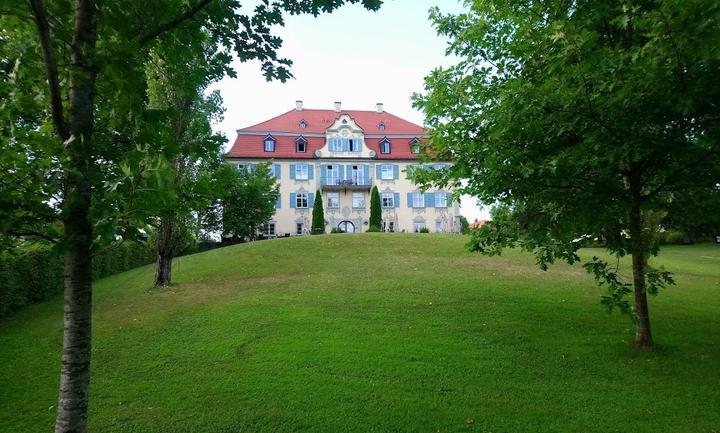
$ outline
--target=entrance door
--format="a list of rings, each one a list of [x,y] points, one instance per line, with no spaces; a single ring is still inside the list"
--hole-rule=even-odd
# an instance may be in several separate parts
[[[350,233],[354,233],[355,231],[355,227],[353,223],[349,221],[343,221],[338,224],[338,229],[343,232]]]

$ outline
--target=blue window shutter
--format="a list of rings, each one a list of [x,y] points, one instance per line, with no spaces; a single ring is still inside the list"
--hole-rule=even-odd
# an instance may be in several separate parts
[[[314,167],[312,164],[308,164],[308,178],[309,180],[313,180],[314,178]]]
[[[279,194],[276,200],[275,207],[276,209],[281,208],[281,197]]]
[[[400,194],[398,193],[394,193],[394,206],[395,208],[399,208],[400,206]]]
[[[412,194],[413,193],[407,193],[407,204],[408,208],[412,208],[413,207]]]
[[[308,198],[308,208],[312,208],[314,205],[314,193],[309,193],[307,194]]]
[[[295,178],[295,164],[290,164],[290,179],[294,180]]]
[[[296,193],[291,193],[290,196],[290,208],[296,208]]]
[[[281,166],[278,164],[274,164],[273,167],[274,174],[277,179],[280,179],[281,177]]]
[[[435,199],[434,193],[430,192],[424,194],[424,203],[425,207],[435,207],[435,202],[434,197]]]
[[[364,165],[363,168],[363,178],[366,184],[369,184],[369,167],[368,165]]]
[[[376,180],[380,180],[381,178],[381,169],[382,165],[378,164],[377,166],[376,164]]]
[[[398,178],[399,180],[399,169],[398,165],[393,165],[393,179],[397,180]]]

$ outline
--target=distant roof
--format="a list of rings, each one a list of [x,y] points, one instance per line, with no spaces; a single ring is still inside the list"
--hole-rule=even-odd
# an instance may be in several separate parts
[[[238,135],[227,156],[234,158],[291,158],[306,159],[315,158],[314,152],[325,145],[326,130],[343,114],[349,115],[365,134],[365,144],[376,153],[377,159],[417,159],[418,155],[411,152],[411,139],[425,136],[425,130],[420,126],[385,111],[347,110],[340,111],[320,109],[302,109],[289,111],[266,121],[237,130]],[[264,138],[270,134],[276,141],[274,152],[265,152],[263,146]],[[391,141],[391,154],[380,153],[380,142],[385,136]],[[307,143],[306,152],[296,152],[295,140],[302,135]],[[305,128],[300,127],[303,120]]]
[[[325,133],[326,129],[330,127],[340,115],[347,114],[364,130],[365,134],[371,134],[390,135],[394,134],[403,135],[421,135],[426,134],[422,127],[385,111],[381,112],[361,110],[344,110],[339,112],[325,109],[306,109],[298,110],[294,109],[266,121],[247,127],[239,129],[238,132],[295,132],[299,134],[318,133]],[[306,128],[300,128],[300,120],[305,120]],[[380,123],[384,123],[384,130],[379,129]]]

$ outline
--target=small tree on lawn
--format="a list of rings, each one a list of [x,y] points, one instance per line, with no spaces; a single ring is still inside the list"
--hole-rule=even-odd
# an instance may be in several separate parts
[[[316,190],[315,199],[313,207],[311,227],[311,234],[325,234],[325,223],[323,206],[322,197],[320,190]]]
[[[379,192],[377,186],[373,186],[371,193],[370,204],[369,231],[380,231],[382,222],[381,217],[381,205]]]
[[[635,346],[648,349],[652,344],[647,296],[674,282],[667,271],[652,268],[649,259],[660,251],[655,235],[664,215],[674,210],[683,197],[713,195],[720,189],[720,82],[716,76],[720,65],[720,35],[715,24],[720,18],[716,0],[700,0],[693,2],[546,1],[484,0],[467,12],[453,17],[434,9],[430,16],[440,34],[451,39],[448,52],[461,58],[457,65],[434,70],[425,80],[426,95],[415,95],[415,105],[424,111],[430,131],[430,151],[434,158],[455,161],[450,170],[416,171],[414,176],[423,186],[452,184],[458,192],[477,197],[486,204],[500,203],[493,220],[473,232],[472,249],[487,254],[499,254],[503,247],[517,246],[534,253],[543,270],[556,259],[572,263],[582,260],[577,252],[585,238],[602,240],[613,261],[594,256],[583,265],[608,290],[602,301],[610,309],[614,307],[631,314],[636,325]],[[632,277],[627,277],[618,269],[623,255],[632,257]],[[701,203],[686,201],[684,212],[695,215]]]

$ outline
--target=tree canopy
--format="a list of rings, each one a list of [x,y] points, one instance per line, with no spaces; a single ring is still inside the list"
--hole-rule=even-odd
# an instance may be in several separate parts
[[[431,136],[428,154],[455,162],[449,170],[415,175],[420,183],[453,184],[458,192],[478,197],[483,203],[500,205],[495,219],[473,233],[472,249],[488,254],[498,254],[504,247],[517,246],[534,252],[542,268],[558,259],[573,263],[580,260],[577,252],[585,239],[598,239],[617,259],[627,254],[633,256],[633,284],[623,279],[616,266],[594,257],[586,266],[609,291],[602,301],[610,308],[617,307],[632,313],[637,322],[636,345],[646,347],[652,345],[646,295],[673,282],[668,273],[648,267],[647,259],[659,251],[653,235],[662,217],[681,199],[695,193],[717,193],[720,180],[720,80],[720,5],[713,0],[683,1],[561,1],[479,0],[467,3],[470,11],[456,15],[444,15],[434,8],[430,16],[439,34],[450,39],[448,52],[460,58],[456,65],[435,69],[425,80],[425,92],[414,96],[415,105],[424,111]],[[634,292],[636,300],[632,306],[624,295]]]

